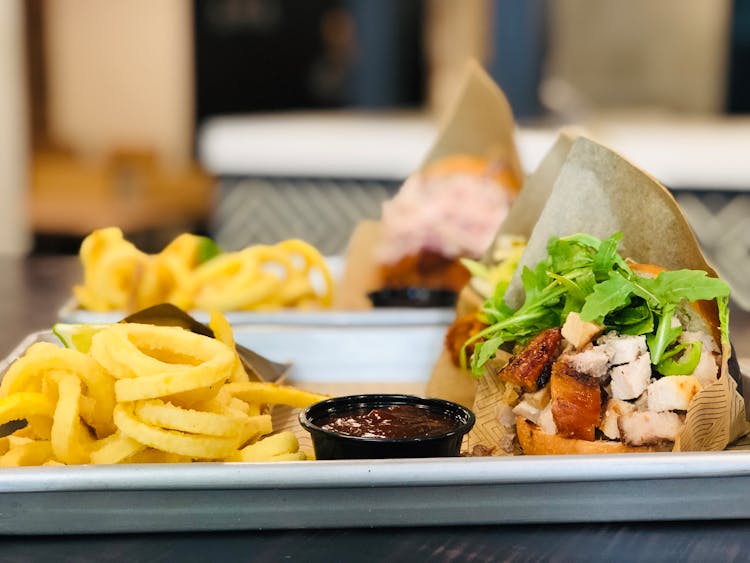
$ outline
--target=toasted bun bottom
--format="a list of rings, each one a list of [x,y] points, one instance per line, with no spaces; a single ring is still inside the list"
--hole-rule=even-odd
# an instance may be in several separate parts
[[[517,416],[516,421],[518,439],[524,454],[531,455],[595,454],[634,453],[662,451],[671,451],[671,445],[642,446],[638,447],[629,446],[619,442],[599,440],[595,441],[589,441],[577,439],[571,439],[545,433],[535,424]]]

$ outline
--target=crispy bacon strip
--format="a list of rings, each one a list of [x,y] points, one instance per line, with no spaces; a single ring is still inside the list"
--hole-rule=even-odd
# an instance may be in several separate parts
[[[512,357],[508,363],[497,375],[499,379],[519,386],[526,392],[535,392],[546,383],[549,373],[550,366],[555,359],[559,355],[562,338],[560,328],[552,328],[542,332],[532,339],[522,351]]]
[[[561,356],[552,366],[550,383],[551,391],[552,414],[557,430],[557,434],[567,438],[575,438],[591,441],[595,440],[595,430],[599,423],[601,414],[601,393],[599,380],[588,375],[578,372],[571,364],[565,356]]]

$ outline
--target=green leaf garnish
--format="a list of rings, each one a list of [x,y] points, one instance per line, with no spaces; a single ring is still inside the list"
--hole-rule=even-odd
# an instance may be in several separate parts
[[[200,236],[199,239],[197,249],[197,263],[202,264],[222,253],[221,249],[215,241],[208,237]]]
[[[584,321],[593,322],[601,324],[607,314],[613,311],[620,309],[628,303],[633,292],[632,284],[621,273],[614,271],[609,278],[596,285],[590,295],[586,298],[585,303],[580,311],[581,317]]]
[[[646,338],[651,358],[651,363],[657,365],[662,359],[664,353],[669,345],[676,341],[682,332],[682,327],[678,325],[672,328],[672,319],[675,309],[675,304],[669,304],[664,307],[660,315],[655,333],[646,336]]]

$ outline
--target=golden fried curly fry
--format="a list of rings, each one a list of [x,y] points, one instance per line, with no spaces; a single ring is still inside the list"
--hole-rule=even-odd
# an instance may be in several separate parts
[[[95,310],[129,310],[135,306],[133,288],[138,286],[145,267],[146,255],[125,239],[121,230],[115,227],[96,230],[83,240],[80,251],[80,257],[84,271],[84,285],[74,287],[74,293],[83,307]]]
[[[117,379],[115,383],[115,396],[118,401],[130,401],[160,397],[211,386],[225,380],[235,361],[234,353],[221,342],[175,327],[165,327],[132,323],[115,325],[98,333],[92,338],[91,355]]]
[[[92,400],[91,405],[87,412],[87,422],[94,427],[98,435],[103,436],[114,431],[112,412],[114,405],[114,379],[94,359],[87,355],[72,349],[65,349],[50,343],[41,342],[33,344],[24,356],[12,364],[0,383],[0,397],[7,397],[22,391],[43,392],[44,376],[53,371],[65,371],[75,374],[84,385],[83,396]],[[39,414],[32,412],[31,416]]]
[[[94,441],[79,416],[79,401],[81,394],[81,381],[74,374],[60,371],[52,374],[58,385],[58,401],[55,409],[51,431],[51,445],[56,458],[64,463],[73,464],[88,463],[90,454],[89,448]]]
[[[134,455],[146,449],[145,445],[129,437],[124,435],[118,431],[118,432],[111,435],[99,441],[90,455],[90,462],[93,464],[113,464],[120,463]]]
[[[199,308],[209,310],[270,310],[288,307],[330,307],[332,302],[333,280],[323,257],[314,247],[299,239],[292,239],[273,245],[256,245],[234,252],[219,253],[215,243],[205,237],[188,234],[179,235],[159,253],[150,255],[142,252],[124,238],[120,228],[107,228],[94,231],[82,242],[80,258],[84,271],[84,283],[74,287],[74,293],[83,308],[100,311],[121,310],[130,312],[163,302],[170,302],[184,309]]]
[[[10,449],[4,455],[0,456],[0,467],[12,467],[41,465],[45,464],[52,460],[54,456],[50,441],[31,441],[27,443]]]
[[[228,392],[240,399],[251,403],[287,405],[298,408],[304,408],[316,402],[326,399],[327,396],[311,392],[298,389],[293,387],[264,382],[248,382],[244,383],[232,383],[225,386]]]
[[[236,345],[231,326],[225,317],[219,311],[212,311],[210,316],[209,327],[214,332],[214,337],[235,352],[235,360],[230,381],[235,382],[244,382],[249,381],[249,377],[236,350]]]
[[[0,440],[0,466],[34,465],[189,462],[194,460],[273,461],[294,461],[306,459],[295,439],[285,435],[275,439],[269,405],[276,403],[302,405],[324,397],[282,386],[255,386],[246,381],[232,383],[237,359],[230,327],[219,313],[212,321],[216,332],[226,343],[175,327],[132,324],[99,325],[91,338],[91,345],[87,353],[43,343],[32,346],[8,371],[0,387],[0,423],[26,418],[27,426]]]
[[[187,409],[164,402],[158,399],[136,402],[134,411],[136,416],[145,423],[167,429],[176,430],[189,433],[226,437],[239,436],[244,430],[246,416],[235,416],[225,413],[217,413],[191,409]]]
[[[288,454],[294,454],[304,456],[304,453],[298,451],[299,444],[293,433],[286,431],[265,438],[240,450],[232,459],[234,461],[280,461],[294,459],[305,459],[305,457],[275,459],[279,456],[284,456]]]
[[[167,430],[157,426],[150,425],[138,419],[134,413],[132,403],[120,403],[115,407],[114,416],[115,424],[124,435],[128,436],[141,443],[160,450],[197,459],[222,459],[230,455],[237,448],[240,441],[238,437],[222,437],[188,434],[179,431]]]

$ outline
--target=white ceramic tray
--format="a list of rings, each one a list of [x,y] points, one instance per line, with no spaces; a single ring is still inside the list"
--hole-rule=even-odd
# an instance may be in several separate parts
[[[742,493],[750,487],[750,450],[701,453],[399,460],[323,461],[267,464],[209,463],[170,465],[75,466],[2,469],[0,483],[0,534],[91,533],[390,526],[750,518],[750,504]],[[279,361],[293,360],[298,367],[290,375],[290,382],[310,388],[336,387],[340,392],[375,391],[408,391],[418,393],[423,389],[442,336],[441,327],[401,327],[397,329],[354,327],[348,329],[297,327],[286,330],[267,330],[262,327],[243,327],[236,332],[238,342]],[[50,333],[39,333],[28,337],[0,367],[1,371],[35,340],[51,340]]]

